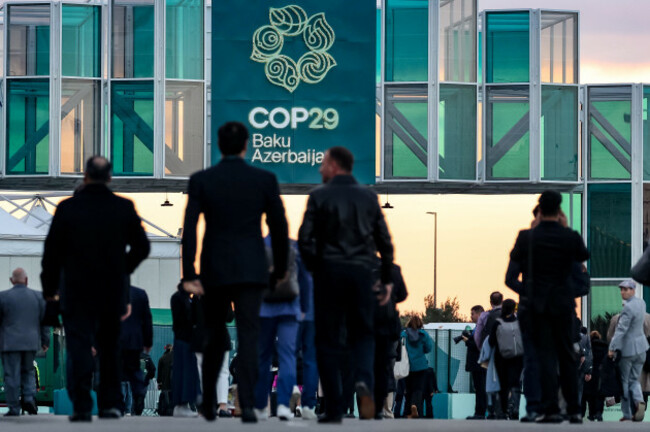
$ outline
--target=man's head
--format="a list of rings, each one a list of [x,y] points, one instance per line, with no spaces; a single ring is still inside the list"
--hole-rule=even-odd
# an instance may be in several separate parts
[[[326,152],[319,170],[322,177],[323,183],[327,183],[333,178],[338,175],[348,175],[352,173],[354,161],[354,158],[351,152],[347,149],[341,146],[337,146],[331,148]]]
[[[631,279],[627,279],[619,284],[620,291],[622,299],[624,300],[628,300],[634,296],[636,291],[636,283]]]
[[[503,318],[511,316],[515,311],[516,307],[516,303],[513,299],[508,299],[504,301],[503,300],[501,316],[503,317]]]
[[[245,125],[239,122],[227,122],[218,129],[218,145],[223,157],[230,156],[244,156],[246,151],[249,137],[248,131]]]
[[[494,292],[490,294],[490,303],[492,307],[496,307],[500,306],[503,302],[503,294],[497,291]]]
[[[471,320],[473,323],[477,323],[480,316],[484,311],[484,309],[481,305],[477,305],[473,307],[472,306],[470,316]]]
[[[84,184],[106,184],[110,182],[112,177],[112,165],[105,157],[99,156],[92,156],[87,161],[84,176]]]
[[[26,272],[23,268],[16,268],[15,271],[14,269],[10,278],[10,282],[14,285],[27,285],[28,281],[28,278]]]
[[[547,190],[542,193],[539,198],[539,209],[541,213],[542,218],[553,218],[558,217],[560,212],[561,208],[562,197],[560,193],[551,190]]]

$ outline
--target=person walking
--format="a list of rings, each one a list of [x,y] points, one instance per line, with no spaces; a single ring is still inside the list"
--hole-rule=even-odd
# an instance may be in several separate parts
[[[523,288],[520,292],[520,305],[530,314],[527,318],[535,351],[539,360],[539,372],[542,394],[542,414],[534,420],[543,423],[558,423],[563,421],[558,404],[558,367],[564,397],[567,402],[567,413],[571,423],[582,423],[577,387],[577,365],[574,347],[575,291],[570,278],[576,262],[582,262],[590,258],[580,234],[560,224],[562,195],[554,191],[546,191],[539,197],[540,223],[532,229],[521,231],[510,254],[511,265],[515,263],[515,280],[520,272],[523,276]],[[513,279],[513,275],[508,272],[507,280]]]
[[[313,280],[302,259],[297,262],[298,266],[298,282],[301,288],[301,293],[300,297],[301,309],[306,311],[299,325],[298,335],[296,345],[296,351],[301,353],[302,359],[302,373],[301,410],[301,417],[305,420],[313,420],[317,419],[316,409],[319,379],[316,355],[315,337]]]
[[[476,327],[469,335],[469,337],[463,334],[462,338],[466,345],[467,350],[466,357],[466,363],[465,370],[471,374],[473,384],[475,393],[475,407],[473,416],[466,417],[469,420],[485,420],[487,407],[487,397],[485,388],[486,382],[486,369],[480,366],[478,362],[480,355],[480,351],[477,345],[474,336],[476,332]],[[470,317],[472,322],[477,323],[479,318],[484,311],[483,306],[477,305],[471,308]]]
[[[406,327],[401,336],[406,342],[406,347],[409,360],[409,374],[406,378],[406,392],[408,396],[410,410],[410,414],[409,418],[417,418],[423,414],[421,411],[423,399],[423,393],[429,365],[426,356],[433,348],[433,343],[432,339],[427,332],[423,330],[423,323],[421,318],[417,315],[411,317]]]
[[[325,153],[320,170],[324,184],[310,193],[298,240],[301,256],[314,277],[316,341],[319,372],[326,401],[326,415],[318,421],[325,423],[340,423],[343,416],[341,374],[340,366],[347,346],[342,337],[347,330],[347,341],[355,361],[355,388],[361,402],[359,412],[362,419],[374,419],[375,407],[373,399],[374,311],[376,299],[372,271],[376,264],[377,251],[381,256],[381,281],[387,289],[381,295],[380,305],[387,304],[392,291],[391,272],[393,260],[393,244],[375,192],[358,184],[352,174],[354,158],[350,151],[342,147],[332,147]]]
[[[157,411],[159,416],[169,416],[173,415],[172,388],[173,350],[173,344],[166,344],[164,347],[164,352],[158,361],[157,376],[157,381],[158,389],[160,392]]]
[[[24,269],[16,268],[9,279],[13,287],[9,290],[0,292],[0,350],[4,374],[4,387],[6,402],[9,409],[5,416],[21,416],[21,405],[20,401],[21,391],[23,399],[22,408],[31,415],[37,414],[35,395],[37,391],[35,364],[34,360],[37,350],[42,349],[45,353],[48,349],[50,328],[41,325],[45,310],[45,302],[41,293],[28,288],[28,277]]]
[[[129,317],[131,309],[129,276],[149,254],[150,246],[139,217],[132,202],[113,194],[107,185],[111,179],[111,164],[104,157],[94,156],[87,161],[84,176],[84,185],[70,198],[61,202],[54,215],[44,247],[41,277],[44,297],[48,301],[55,301],[59,298],[66,338],[67,360],[67,388],[74,407],[70,421],[91,421],[92,398],[90,394],[94,364],[91,348],[95,346],[99,359],[100,377],[97,400],[100,418],[120,418],[122,401],[120,371],[120,321]]]
[[[213,422],[216,418],[216,381],[227,346],[223,342],[227,340],[226,317],[230,304],[234,303],[237,328],[239,361],[238,370],[238,393],[243,422],[257,422],[254,411],[255,397],[254,392],[258,371],[259,313],[263,290],[268,287],[273,290],[277,281],[286,278],[287,258],[289,249],[288,228],[278,183],[274,174],[251,166],[244,161],[249,138],[247,128],[239,122],[229,122],[220,127],[218,133],[218,146],[223,158],[217,165],[192,175],[189,181],[182,242],[183,286],[186,291],[204,297],[207,339],[203,362],[203,395],[202,412],[205,419]],[[273,271],[269,274],[261,228],[263,214],[272,237]],[[201,213],[205,219],[205,232],[200,260],[201,274],[197,274],[195,264],[197,245],[197,226]]]
[[[644,324],[646,305],[643,300],[635,295],[636,289],[636,284],[633,280],[629,279],[624,281],[619,285],[622,298],[624,302],[624,306],[617,323],[615,332],[609,346],[608,356],[613,359],[619,351],[620,358],[619,367],[623,391],[621,401],[621,408],[623,415],[620,421],[628,421],[633,420],[639,422],[643,420],[646,406],[643,397],[641,385],[639,380],[648,348],[648,342],[644,333]]]
[[[593,361],[591,378],[585,382],[584,387],[582,403],[582,415],[585,416],[587,408],[589,408],[589,414],[587,418],[591,421],[603,421],[603,416],[605,397],[601,394],[600,383],[600,371],[603,361],[607,355],[608,350],[608,346],[607,342],[603,340],[599,332],[593,330],[590,334],[591,346]]]

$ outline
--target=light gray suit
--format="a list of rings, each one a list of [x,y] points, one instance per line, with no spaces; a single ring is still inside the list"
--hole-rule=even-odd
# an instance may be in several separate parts
[[[637,297],[633,297],[626,301],[618,321],[614,335],[610,343],[609,351],[621,351],[621,360],[619,365],[623,390],[621,405],[624,417],[629,419],[633,418],[636,409],[634,405],[644,401],[639,378],[649,345],[644,332],[644,325],[646,309],[645,301]]]
[[[20,412],[20,405],[19,401],[21,384],[23,388],[23,397],[25,402],[33,403],[36,391],[35,374],[33,362],[37,351],[44,346],[49,347],[49,328],[40,326],[45,310],[45,302],[41,293],[31,289],[24,285],[16,285],[9,290],[0,293],[0,350],[2,357],[6,398],[10,411],[15,414]]]

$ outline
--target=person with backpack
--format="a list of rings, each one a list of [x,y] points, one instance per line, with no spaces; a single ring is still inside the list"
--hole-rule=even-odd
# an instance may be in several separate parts
[[[523,368],[523,346],[520,328],[515,312],[516,304],[514,300],[508,299],[503,302],[501,313],[501,317],[497,318],[492,327],[488,340],[490,345],[495,348],[495,364],[500,382],[500,399],[502,412],[507,414],[510,420],[519,420],[519,405],[521,389],[521,376]]]
[[[404,341],[405,339],[409,362],[409,374],[406,378],[406,393],[409,395],[411,412],[409,418],[417,418],[422,414],[417,411],[421,410],[422,404],[424,387],[426,383],[427,370],[429,366],[426,356],[433,348],[433,340],[423,328],[423,323],[420,316],[414,315],[407,324],[407,328],[400,334]]]
[[[491,309],[482,313],[477,321],[475,330],[473,335],[477,346],[480,351],[485,340],[490,334],[495,321],[500,317],[503,300],[503,294],[497,291],[490,294],[490,301]]]

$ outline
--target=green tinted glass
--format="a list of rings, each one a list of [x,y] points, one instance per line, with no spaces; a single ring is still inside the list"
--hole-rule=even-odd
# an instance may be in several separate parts
[[[98,7],[62,5],[62,76],[99,77],[101,72],[101,9]]]
[[[530,68],[530,46],[529,38],[530,28],[528,12],[500,12],[496,13],[487,13],[486,24],[486,83],[529,82]]]
[[[61,147],[60,154],[61,172],[67,174],[78,174],[83,172],[85,161],[91,156],[99,153],[100,137],[101,81],[95,80],[63,79],[61,86]]]
[[[650,104],[650,86],[644,86],[643,93],[642,109],[643,109],[642,115],[643,123],[643,138],[644,160],[644,180],[650,180],[650,121],[648,117]]]
[[[386,81],[428,81],[428,0],[386,0]]]
[[[204,55],[203,46],[204,34],[203,30],[204,16],[204,9],[203,0],[166,0],[166,77],[176,79],[203,79],[204,71]]]
[[[628,277],[631,264],[631,184],[591,184],[588,188],[588,219],[587,223],[588,235],[588,246],[592,257],[589,261],[591,276],[595,278],[614,277]]]
[[[113,6],[112,50],[113,60],[113,78],[142,78],[153,77],[154,61],[154,10],[153,1],[139,1],[133,0],[131,5],[124,1]]]
[[[591,317],[590,316],[592,330],[598,330],[604,337],[607,333],[607,331],[612,316],[621,312],[622,306],[622,300],[617,282],[593,281],[591,289],[591,294],[589,297]]]
[[[376,81],[378,85],[381,81],[381,45],[382,23],[382,11],[378,7],[376,14],[376,24],[377,36],[376,43]]]
[[[9,5],[8,10],[9,22],[7,47],[9,47],[9,76],[27,76],[50,75],[50,5]]]
[[[7,87],[6,122],[7,158],[7,174],[47,174],[49,170],[49,79],[32,79],[30,80],[7,80]]]
[[[574,230],[580,233],[582,232],[582,194],[578,193],[562,193],[562,199],[561,208],[567,218],[570,227]]]
[[[504,179],[529,179],[530,146],[529,117],[530,113],[528,91],[528,86],[518,86],[516,87],[488,87],[487,94],[488,103],[486,116],[487,178],[491,180]]]
[[[439,118],[439,175],[440,179],[472,180],[476,178],[476,147],[477,143],[476,128],[477,104],[476,86],[441,84],[440,89]]]
[[[578,181],[578,88],[563,86],[542,86],[542,105],[541,130],[541,180]]]
[[[115,175],[141,175],[148,176],[153,174],[154,124],[153,81],[137,81],[135,82],[113,82],[111,88],[111,157]]]
[[[203,102],[204,94],[202,83],[184,83],[169,81],[166,85],[165,116],[166,121],[165,130],[165,175],[188,176],[203,168],[204,142],[204,106]]]

